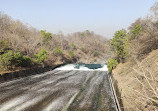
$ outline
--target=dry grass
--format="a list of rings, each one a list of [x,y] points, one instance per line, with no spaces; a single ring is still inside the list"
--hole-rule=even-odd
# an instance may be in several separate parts
[[[158,68],[158,50],[154,50],[144,59],[141,62],[136,60],[131,60],[123,64],[118,65],[118,67],[113,71],[114,77],[118,82],[118,86],[120,90],[121,94],[121,97],[123,101],[125,111],[157,111],[158,109]]]

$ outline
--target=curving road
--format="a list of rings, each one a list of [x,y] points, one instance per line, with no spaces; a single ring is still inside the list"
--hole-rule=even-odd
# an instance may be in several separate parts
[[[109,82],[108,75],[105,71],[80,71],[78,70],[74,71],[66,70],[68,71],[58,70],[54,70],[38,75],[36,75],[8,82],[2,83],[0,85],[0,111],[116,111],[116,107],[111,89]]]

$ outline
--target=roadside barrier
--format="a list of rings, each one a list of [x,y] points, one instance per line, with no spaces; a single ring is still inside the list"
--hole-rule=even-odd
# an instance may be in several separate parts
[[[117,108],[118,111],[124,111],[123,106],[123,104],[121,98],[121,93],[120,93],[118,88],[117,81],[113,78],[112,74],[109,73],[109,78],[111,85],[113,93],[115,100]]]

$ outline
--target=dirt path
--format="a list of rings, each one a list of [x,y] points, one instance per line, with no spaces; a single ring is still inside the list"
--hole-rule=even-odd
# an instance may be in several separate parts
[[[16,80],[9,82],[7,82],[0,84],[0,111],[116,111],[116,107],[114,101],[114,100],[109,83],[108,76],[105,71],[72,71],[52,70],[54,71],[50,71],[43,74],[32,76],[21,79]]]

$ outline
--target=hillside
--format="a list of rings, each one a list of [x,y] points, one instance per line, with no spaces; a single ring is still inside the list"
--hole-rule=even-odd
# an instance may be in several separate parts
[[[123,103],[122,110],[129,111],[157,111],[158,109],[158,12],[157,14],[158,7],[158,3],[155,3],[151,8],[151,14],[144,18],[140,18],[138,19],[133,23],[129,26],[128,30],[123,29],[118,31],[114,33],[113,39],[110,40],[110,44],[115,55],[113,58],[109,59],[108,64],[108,69],[110,73],[112,73],[113,78],[117,81],[118,87],[119,92],[118,97],[122,101],[121,106]]]
[[[118,83],[118,87],[121,94],[121,98],[123,102],[124,108],[125,111],[135,111],[139,110],[144,111],[156,111],[157,108],[158,110],[158,100],[156,97],[158,93],[157,87],[158,85],[158,48],[157,50],[153,50],[148,56],[144,58],[141,62],[137,61],[130,60],[125,63],[121,64],[118,65],[116,69],[112,70],[114,71],[112,72],[115,79]]]
[[[110,56],[111,55],[108,40],[102,36],[98,35],[91,31],[85,30],[87,31],[72,33],[73,34],[64,35],[61,31],[57,34],[55,34],[48,32],[44,30],[40,30],[40,31],[29,25],[23,23],[17,20],[14,20],[6,14],[0,13],[0,68],[1,72],[5,70],[7,71],[10,70],[20,70],[24,68],[39,67],[50,66],[58,64],[68,63],[72,62],[75,63],[79,62],[80,63],[105,63]]]

